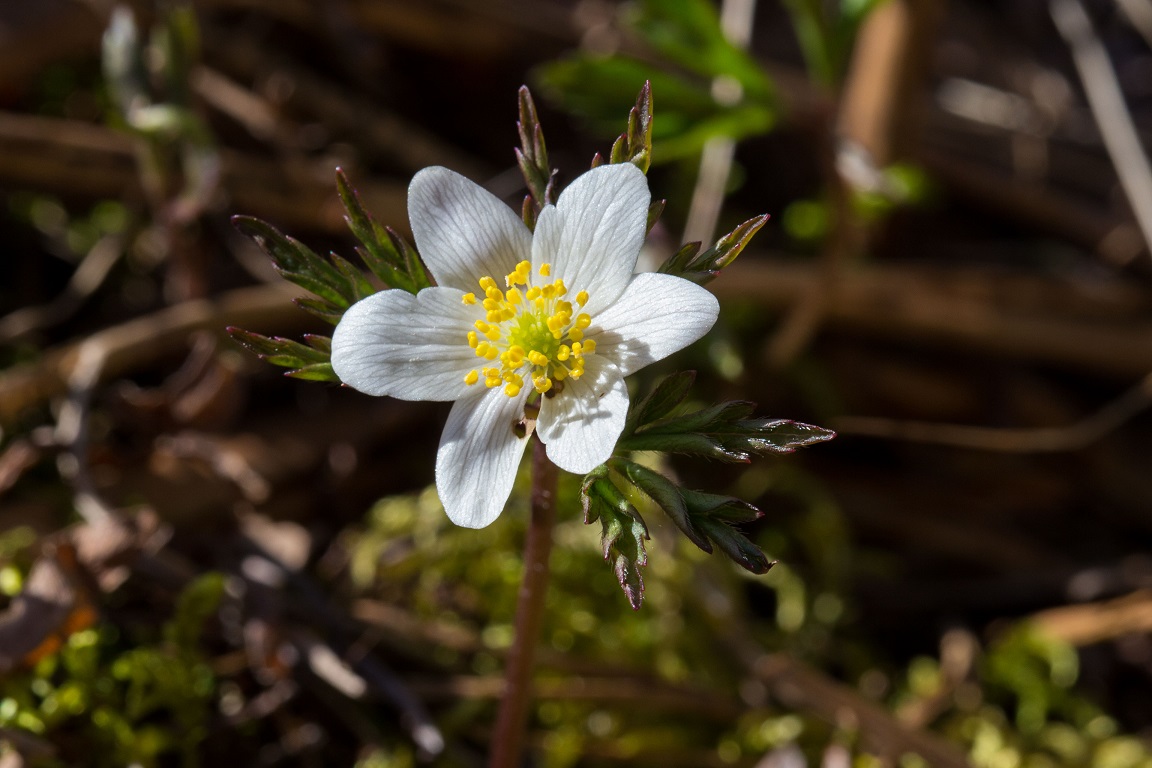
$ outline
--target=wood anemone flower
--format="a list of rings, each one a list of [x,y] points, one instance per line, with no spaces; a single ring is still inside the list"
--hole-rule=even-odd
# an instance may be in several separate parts
[[[511,491],[520,459],[533,428],[557,467],[580,475],[610,459],[625,422],[629,399],[624,377],[679,350],[703,336],[717,320],[718,304],[712,293],[687,280],[662,273],[632,274],[645,236],[650,195],[644,174],[631,164],[602,165],[582,175],[538,215],[534,234],[507,205],[479,186],[446,168],[431,167],[416,174],[409,188],[409,218],[418,249],[437,285],[414,294],[388,289],[353,304],[338,324],[332,342],[332,367],[343,382],[365,393],[408,400],[455,401],[443,432],[436,460],[436,486],[448,516],[460,526],[484,528],[499,516]]]

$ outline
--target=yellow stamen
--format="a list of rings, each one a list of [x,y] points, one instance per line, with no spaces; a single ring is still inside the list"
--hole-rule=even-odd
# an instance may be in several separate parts
[[[479,378],[479,374],[477,370],[472,370],[466,375],[464,380],[467,386],[471,386],[475,384]]]

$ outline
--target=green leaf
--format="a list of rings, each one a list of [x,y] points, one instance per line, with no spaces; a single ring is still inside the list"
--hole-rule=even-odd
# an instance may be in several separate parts
[[[622,435],[629,435],[639,426],[653,422],[666,416],[686,398],[695,380],[696,371],[685,371],[666,376],[641,402],[632,404]]]
[[[337,189],[346,213],[345,219],[352,233],[363,246],[356,249],[358,254],[370,271],[386,285],[413,293],[431,284],[425,268],[418,258],[414,258],[414,250],[402,243],[398,244],[398,238],[391,230],[378,224],[364,208],[358,195],[342,169],[337,169]]]
[[[341,381],[335,372],[330,362],[325,362],[305,366],[284,375],[289,377],[302,380],[335,382],[339,383]]]
[[[658,221],[666,206],[666,199],[659,199],[650,204],[646,225],[646,233],[650,233],[652,229]]]
[[[647,173],[651,161],[652,151],[652,98],[650,82],[645,81],[637,98],[636,103],[630,110],[626,131],[617,138],[610,153],[610,162],[614,164],[631,162],[643,172]],[[599,164],[597,155],[593,162],[593,167]]]
[[[649,539],[649,533],[641,516],[609,478],[608,468],[602,465],[584,478],[581,489],[581,499],[584,510],[586,525],[599,520],[602,528],[602,547],[605,559],[612,565],[613,571],[632,608],[637,611],[643,603],[644,585],[642,575],[639,569],[647,564],[647,556],[644,541]]]
[[[734,497],[681,488],[680,492],[688,509],[689,516],[694,519],[701,517],[705,517],[733,524],[748,523],[760,518],[764,515],[757,507],[743,500]]]
[[[329,337],[314,335],[305,336],[306,345],[293,340],[280,337],[269,337],[234,327],[230,327],[226,330],[234,340],[260,357],[264,361],[277,366],[295,369],[284,375],[294,378],[322,381],[339,381],[330,364],[331,341]]]
[[[687,537],[702,550],[711,553],[712,548],[706,537],[696,529],[690,517],[688,508],[679,488],[673,483],[661,474],[629,460],[616,457],[610,460],[609,466],[652,499]]]
[[[517,161],[537,212],[546,204],[554,202],[553,172],[550,166],[541,126],[533,99],[527,86],[522,86],[519,91],[519,119],[517,125],[521,146],[515,150]]]
[[[231,220],[239,230],[253,239],[268,254],[277,270],[283,277],[328,302],[338,314],[356,300],[356,290],[351,280],[333,265],[313,252],[302,243],[285,235],[269,224],[253,217],[236,216]]]
[[[700,527],[724,554],[746,570],[756,574],[766,573],[774,563],[742,533],[722,521],[702,516],[697,521]]]
[[[709,80],[719,77],[728,77],[738,82],[747,97],[759,99],[770,98],[772,90],[768,76],[748,52],[730,42],[722,30],[715,5],[707,0],[644,0],[639,5],[639,12],[632,18],[632,25],[648,44],[671,62]]]
[[[691,251],[699,249],[700,243],[695,243],[687,245],[667,260],[658,271],[683,277],[699,284],[707,283],[716,277],[722,269],[731,264],[739,255],[752,238],[768,220],[769,216],[765,214],[746,221],[718,240],[711,248],[697,255]]]
[[[334,326],[339,322],[343,315],[344,310],[333,306],[329,303],[322,300],[305,297],[301,297],[293,300],[294,303],[302,309],[320,319]]]
[[[749,419],[754,405],[741,401],[729,401],[690,413],[638,426],[633,433],[624,436],[617,446],[626,451],[650,450],[699,455],[725,461],[746,462],[754,455],[785,454],[802,447],[832,439],[836,435],[833,431],[794,421],[779,419]]]

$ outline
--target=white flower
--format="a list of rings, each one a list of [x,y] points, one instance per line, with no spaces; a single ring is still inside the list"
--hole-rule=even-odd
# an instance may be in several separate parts
[[[510,208],[476,184],[445,168],[428,168],[415,175],[409,190],[410,222],[419,252],[438,285],[413,294],[389,289],[363,299],[346,312],[333,334],[332,365],[342,381],[362,392],[408,400],[455,401],[441,439],[436,462],[436,487],[449,517],[459,525],[478,528],[491,524],[506,504],[535,415],[535,430],[558,467],[582,475],[610,458],[624,426],[629,401],[624,377],[700,338],[715,322],[719,306],[710,292],[682,278],[658,273],[632,274],[645,234],[650,195],[644,175],[630,163],[597,167],[576,179],[538,218],[534,235]]]

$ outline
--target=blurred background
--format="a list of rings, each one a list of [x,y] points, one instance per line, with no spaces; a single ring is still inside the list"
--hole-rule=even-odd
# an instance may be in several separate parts
[[[577,478],[566,478],[527,766],[1152,767],[1152,419],[1152,175],[1144,149],[1152,132],[1152,3],[1147,0],[640,0],[485,0],[204,0],[115,4],[101,0],[5,0],[0,18],[0,766],[482,766],[511,628],[526,510],[522,500],[483,532],[452,528],[429,484],[446,405],[391,402],[284,375],[227,338],[226,326],[294,338],[331,329],[291,303],[301,292],[228,219],[255,215],[322,253],[355,253],[334,181],[340,166],[377,222],[407,232],[406,184],[420,167],[447,165],[517,206],[525,191],[514,159],[518,86],[530,85],[562,184],[611,148],[644,81],[652,82],[655,123],[651,188],[668,206],[648,245],[654,265],[691,239],[708,243],[762,212],[772,219],[713,288],[723,314],[711,336],[637,381],[644,388],[672,370],[698,370],[694,401],[754,400],[758,413],[836,429],[836,441],[746,466],[664,463],[686,486],[746,498],[767,514],[744,530],[778,565],[762,577],[696,550],[657,509],[637,499],[651,530],[645,606],[633,613],[579,508]]]

